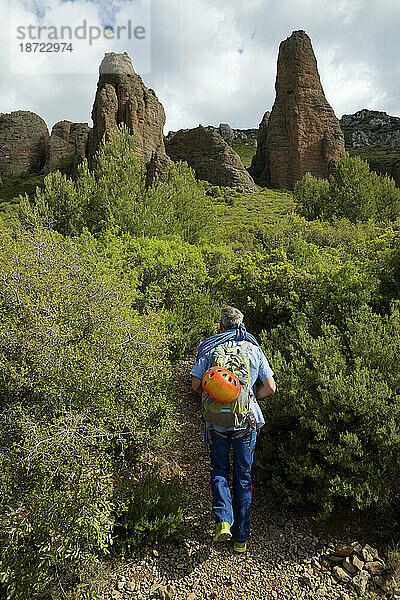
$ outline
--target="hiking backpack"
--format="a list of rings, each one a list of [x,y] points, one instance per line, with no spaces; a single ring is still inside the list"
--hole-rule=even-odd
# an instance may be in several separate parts
[[[251,428],[254,426],[254,415],[250,409],[250,405],[253,394],[250,384],[250,364],[247,351],[251,344],[250,342],[243,341],[232,347],[229,347],[223,344],[218,345],[213,352],[211,366],[217,366],[222,367],[230,371],[239,379],[241,386],[241,392],[237,399],[232,402],[226,403],[222,403],[217,401],[212,398],[203,390],[202,395],[202,416],[206,422],[216,426],[222,426],[232,428],[242,426],[247,419]]]

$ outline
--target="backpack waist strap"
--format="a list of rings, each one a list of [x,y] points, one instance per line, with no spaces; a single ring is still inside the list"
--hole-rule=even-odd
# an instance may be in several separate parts
[[[245,428],[247,429],[241,430],[239,431],[234,434],[230,435],[227,435],[214,429],[212,431],[217,435],[220,437],[232,439],[238,439],[245,436],[248,432],[249,432],[250,428],[249,426]]]
[[[227,435],[214,429],[212,430],[219,436],[224,438],[237,439],[245,436],[250,431],[256,430],[256,421],[253,413],[250,411],[248,415],[247,422],[247,427],[243,430],[239,430],[231,435]],[[210,429],[209,432],[210,434]]]

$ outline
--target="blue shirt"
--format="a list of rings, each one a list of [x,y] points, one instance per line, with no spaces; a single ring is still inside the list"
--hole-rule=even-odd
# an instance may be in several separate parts
[[[247,353],[249,359],[250,367],[250,385],[253,391],[253,396],[251,400],[250,408],[255,417],[257,425],[257,429],[261,428],[265,423],[261,409],[255,397],[255,392],[254,387],[258,378],[262,382],[274,375],[268,361],[260,347],[250,344]],[[190,373],[191,375],[202,379],[204,374],[212,365],[213,350],[206,354],[196,362]],[[206,422],[207,429],[216,429],[222,432],[232,429],[225,427],[216,427]],[[234,340],[230,340],[225,343],[226,346],[231,347],[235,346],[238,342]],[[240,427],[234,429],[242,429],[247,427],[246,422]]]

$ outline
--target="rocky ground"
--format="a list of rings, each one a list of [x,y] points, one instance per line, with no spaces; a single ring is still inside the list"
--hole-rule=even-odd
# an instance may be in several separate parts
[[[142,599],[179,600],[236,600],[311,599],[348,600],[359,597],[364,598],[400,598],[395,592],[385,594],[375,585],[371,586],[372,574],[366,594],[358,594],[348,583],[338,581],[332,572],[340,560],[340,567],[353,560],[356,551],[355,540],[324,538],[316,532],[313,520],[281,510],[274,510],[265,502],[261,484],[255,480],[252,519],[252,531],[247,553],[243,555],[234,554],[231,543],[213,544],[212,537],[215,526],[210,508],[209,465],[203,439],[203,425],[197,415],[197,401],[190,392],[189,373],[191,362],[181,362],[177,378],[176,393],[179,421],[176,426],[176,443],[167,456],[170,471],[181,473],[188,483],[193,498],[186,513],[187,533],[183,540],[154,549],[138,550],[126,561],[117,563],[108,586],[103,595],[103,600]],[[333,556],[340,546],[343,558]],[[362,550],[359,546],[358,564],[363,560]]]

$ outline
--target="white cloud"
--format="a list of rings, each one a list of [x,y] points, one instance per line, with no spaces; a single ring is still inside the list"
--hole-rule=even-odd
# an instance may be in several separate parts
[[[340,18],[344,24],[348,25],[354,22],[358,14],[362,8],[363,0],[338,0],[334,3],[328,3],[326,8],[328,17],[334,17],[336,16]]]
[[[334,69],[326,71],[326,74],[322,81],[325,93],[327,98],[331,98],[331,103],[338,117],[345,113],[351,114],[362,108],[376,109],[384,106],[387,100],[385,91],[374,86],[374,82],[376,75],[369,67],[367,63],[354,61],[351,71],[353,75],[349,76],[349,70],[344,66],[338,66]]]
[[[167,117],[167,130],[225,121],[236,127],[250,127],[258,125],[264,111],[271,108],[275,94],[276,62],[279,44],[296,29],[304,29],[312,39],[326,96],[338,116],[366,107],[385,110],[391,114],[400,114],[399,37],[397,32],[400,3],[396,0],[382,0],[378,4],[368,0],[339,0],[335,3],[324,0],[210,0],[153,0],[151,36],[152,46],[152,68],[149,74],[142,73],[137,55],[127,43],[114,46],[117,51],[128,51],[136,68],[148,86],[153,88],[165,106]],[[12,75],[7,54],[7,38],[0,39],[0,111],[27,109],[39,113],[50,125],[64,118],[79,121],[89,121],[103,48],[94,57],[82,56],[82,64],[88,75]],[[100,19],[109,19],[118,11],[118,19],[129,17],[133,0],[94,0],[89,3]],[[78,20],[86,0],[35,0],[36,10],[42,9],[65,11]],[[34,6],[33,0],[25,0],[31,10]],[[13,4],[22,6],[22,0],[12,0]]]

